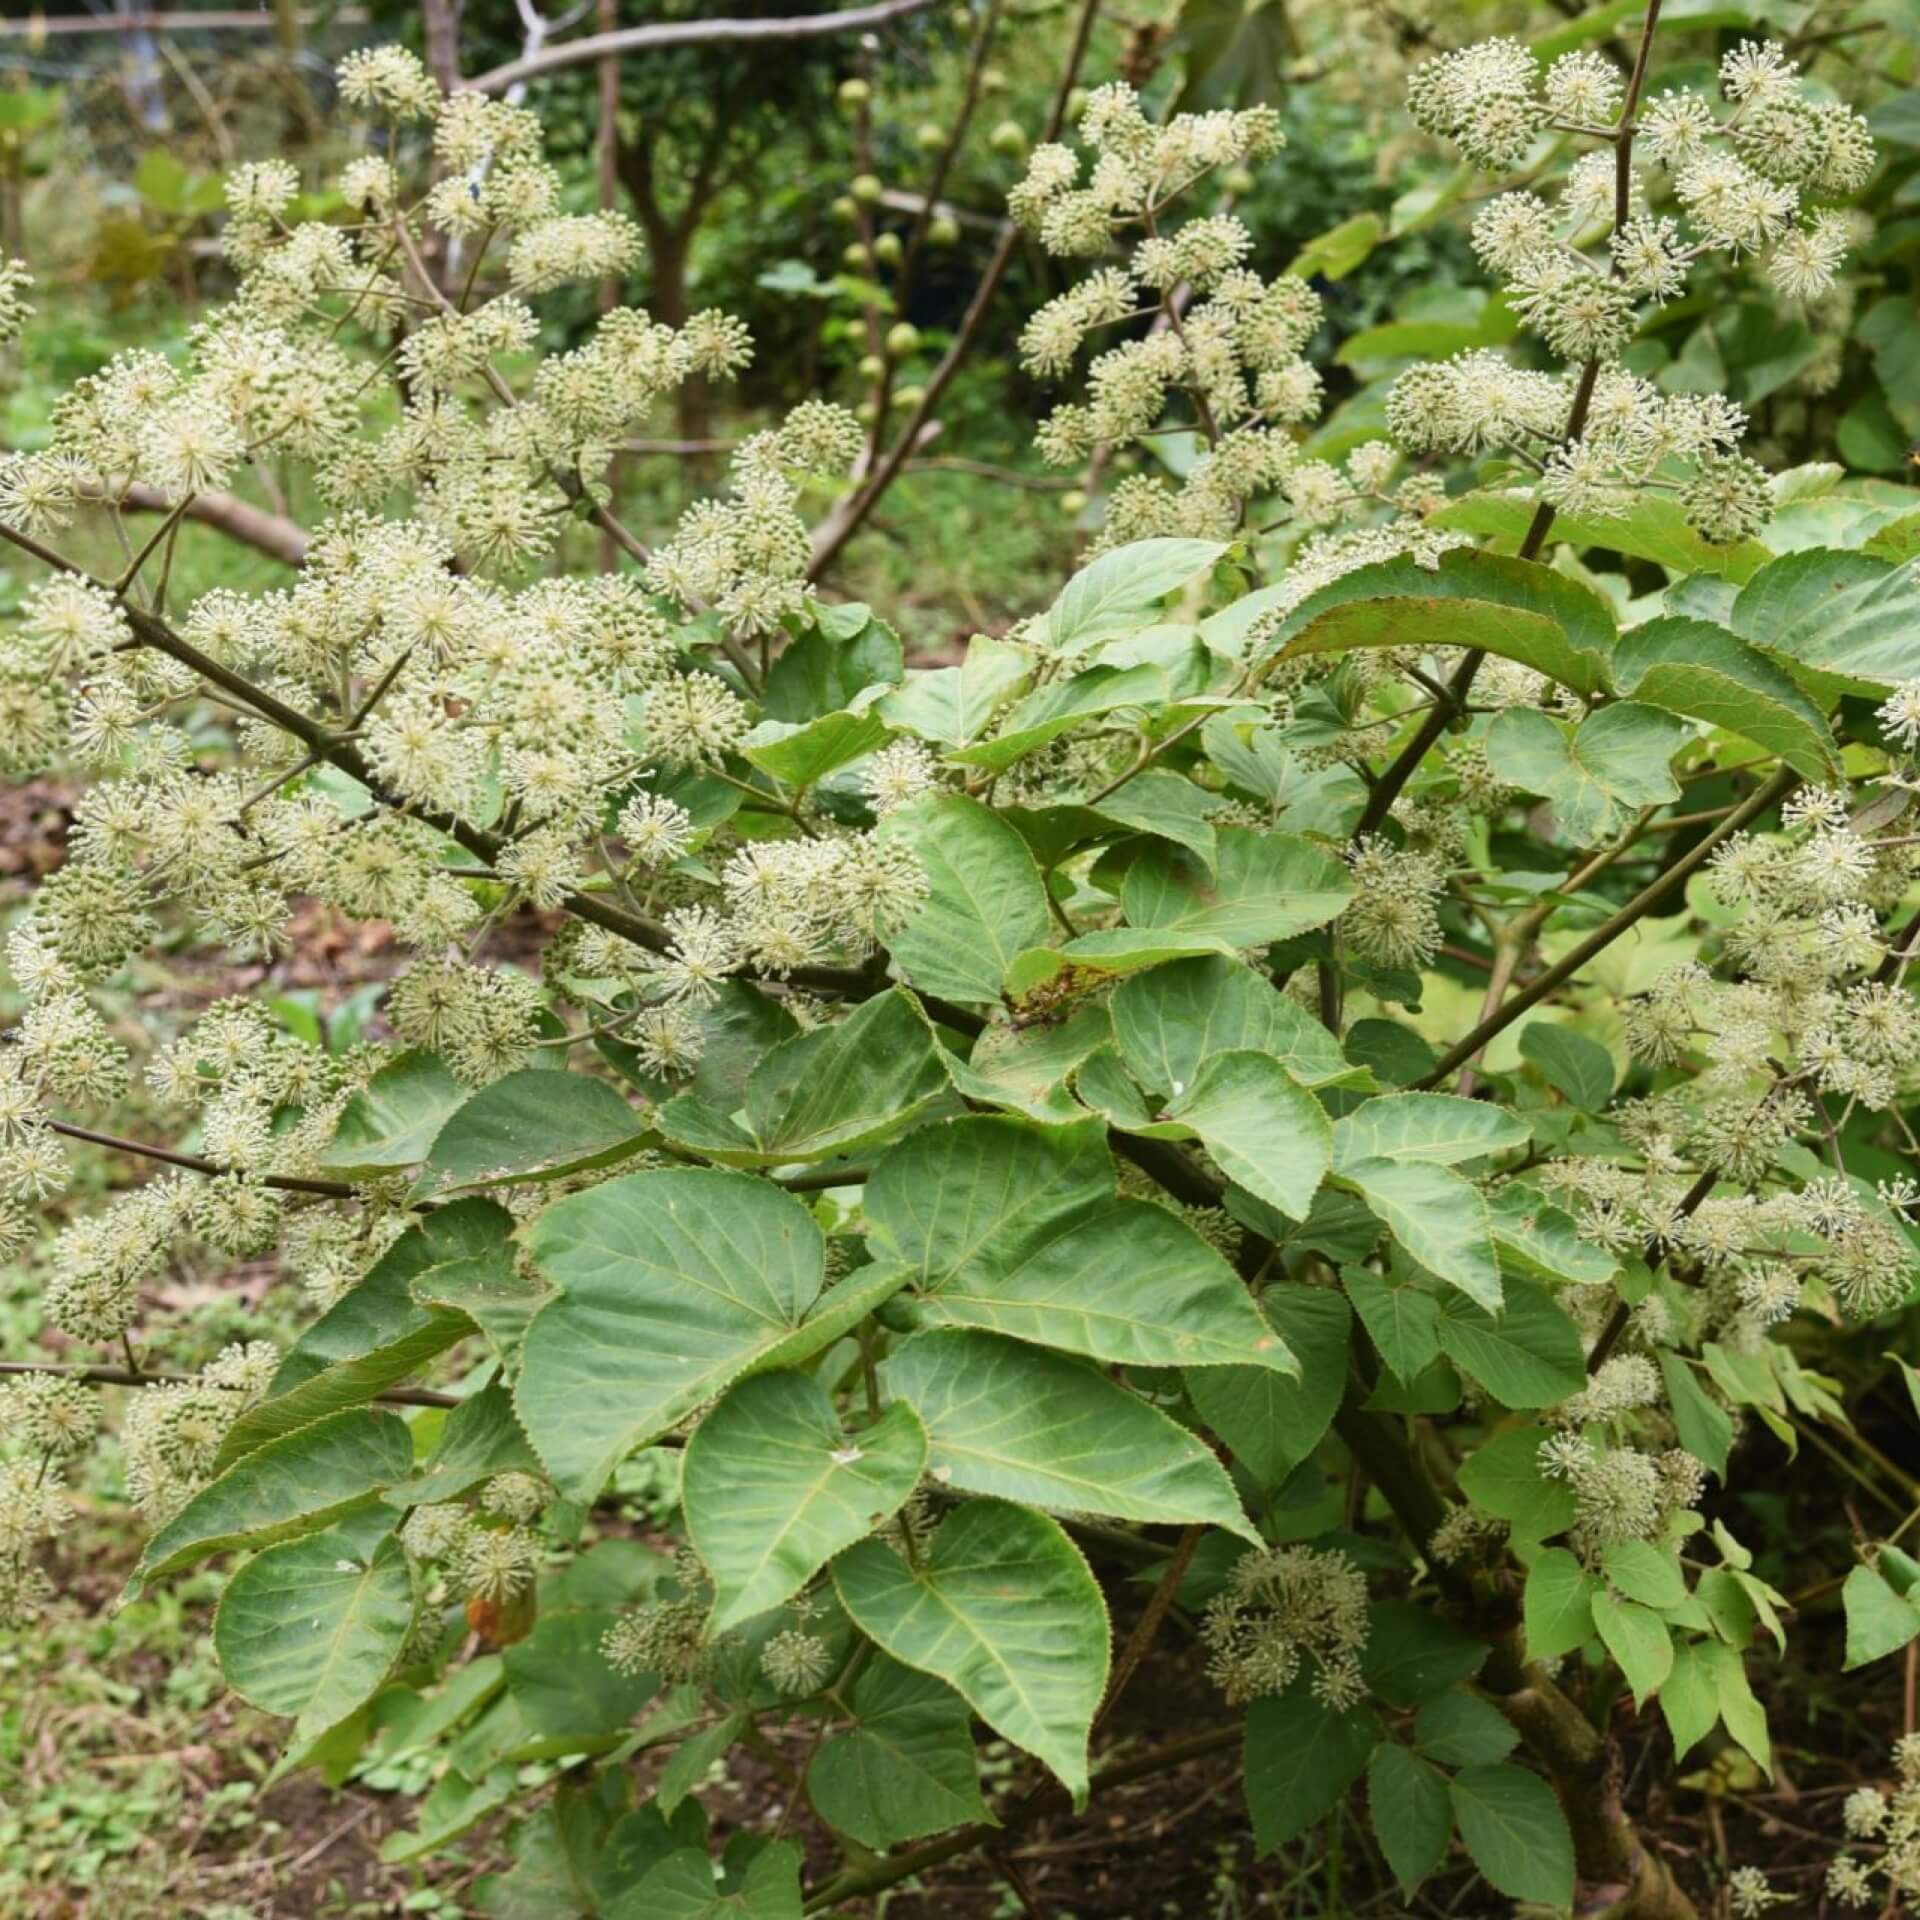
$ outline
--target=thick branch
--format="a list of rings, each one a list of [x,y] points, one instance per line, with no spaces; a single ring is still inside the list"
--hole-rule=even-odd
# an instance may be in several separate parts
[[[234,539],[292,567],[303,566],[308,544],[308,534],[293,521],[221,491],[195,494],[182,510],[185,518],[215,528]],[[102,503],[145,512],[173,513],[176,503],[159,490],[143,483],[132,483],[116,496],[92,495]]]
[[[578,65],[676,46],[763,41],[776,42],[815,38],[873,28],[927,9],[935,0],[880,0],[875,4],[816,15],[768,19],[728,19],[657,23],[591,35],[501,66],[459,84],[465,89],[498,94],[515,84]]]

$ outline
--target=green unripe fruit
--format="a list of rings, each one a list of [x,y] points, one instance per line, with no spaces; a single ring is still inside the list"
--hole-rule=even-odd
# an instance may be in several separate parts
[[[1027,137],[1023,128],[1016,122],[1009,120],[996,124],[989,137],[989,143],[993,151],[1006,157],[1016,157],[1025,152],[1027,145]]]
[[[980,84],[983,92],[992,93],[1003,91],[1007,85],[1007,79],[1004,71],[996,66],[989,65],[981,69]]]
[[[919,330],[910,322],[902,321],[897,323],[888,331],[885,342],[888,353],[895,359],[904,358],[914,353],[920,344]]]
[[[868,382],[876,382],[884,375],[886,364],[881,356],[870,353],[862,357],[858,363],[857,370],[860,376]]]
[[[899,236],[893,232],[886,232],[877,236],[871,247],[876,260],[885,265],[897,265],[902,258],[903,248]]]
[[[884,187],[879,177],[869,172],[855,176],[849,184],[849,191],[856,202],[869,205],[876,203],[882,198]]]
[[[849,224],[856,220],[858,211],[857,204],[850,196],[842,195],[836,197],[831,203],[830,210],[834,217]]]
[[[866,80],[855,77],[843,81],[837,90],[837,101],[844,110],[855,111],[868,105],[872,96],[872,89]]]
[[[1090,97],[1088,89],[1082,86],[1075,86],[1069,93],[1065,108],[1065,118],[1069,121],[1077,121],[1084,112]]]
[[[950,217],[942,215],[934,218],[930,221],[926,230],[927,243],[935,247],[944,248],[956,245],[961,235],[958,223]]]
[[[1255,182],[1253,173],[1244,167],[1237,166],[1227,170],[1223,176],[1223,185],[1228,192],[1237,195],[1244,195],[1253,189]]]
[[[925,388],[917,385],[906,385],[895,389],[891,396],[891,405],[904,411],[909,411],[919,406],[925,395]]]
[[[871,268],[872,260],[869,249],[862,243],[856,241],[848,244],[844,249],[841,256],[844,264],[851,270],[857,272],[866,272]]]
[[[946,145],[948,136],[945,129],[935,123],[925,122],[920,125],[915,134],[915,143],[920,151],[931,154],[941,151]]]
[[[1076,518],[1087,506],[1087,494],[1079,489],[1071,489],[1060,493],[1058,505],[1063,515],[1069,518]]]
[[[856,420],[863,425],[871,426],[878,419],[879,411],[876,401],[866,400],[859,403],[854,410]]]

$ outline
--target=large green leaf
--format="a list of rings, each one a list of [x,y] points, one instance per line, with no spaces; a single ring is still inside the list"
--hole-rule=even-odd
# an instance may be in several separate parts
[[[1164,768],[1149,768],[1133,776],[1089,813],[1114,827],[1155,835],[1183,846],[1209,865],[1213,860],[1218,838],[1210,816],[1220,808],[1220,794],[1198,786],[1184,776]]]
[[[1843,691],[1878,697],[1895,685],[1920,677],[1920,582],[1911,566],[1894,565],[1863,553],[1817,548],[1780,557],[1756,573],[1736,598],[1728,620],[1735,632],[1759,648],[1811,673],[1823,692]]]
[[[1203,1062],[1193,1083],[1164,1108],[1164,1122],[1133,1130],[1174,1137],[1197,1136],[1227,1178],[1292,1220],[1306,1219],[1315,1193],[1331,1164],[1333,1128],[1319,1102],[1268,1054],[1241,1049],[1212,1054]]]
[[[1324,848],[1297,836],[1258,833],[1241,827],[1218,830],[1215,871],[1185,850],[1158,843],[1144,850],[1129,867],[1121,892],[1122,908],[1130,927],[1211,939],[1233,949],[1262,946],[1323,925],[1343,910],[1352,892],[1344,864]]]
[[[1489,1699],[1463,1687],[1434,1696],[1420,1707],[1414,1732],[1421,1754],[1440,1765],[1452,1767],[1494,1764],[1509,1755],[1518,1743],[1519,1733],[1499,1708]]]
[[[1493,1236],[1503,1270],[1552,1284],[1598,1285],[1607,1283],[1618,1270],[1618,1262],[1603,1249],[1581,1238],[1573,1218],[1546,1200],[1540,1192],[1517,1181],[1508,1181],[1493,1192],[1488,1201]]]
[[[1600,595],[1542,564],[1470,550],[1454,550],[1430,569],[1405,556],[1354,570],[1307,597],[1278,626],[1268,642],[1268,657],[1288,658],[1371,647],[1476,647],[1519,662],[1587,696],[1605,690],[1617,623]]]
[[[756,1167],[829,1158],[871,1144],[905,1127],[953,1097],[940,1048],[916,1000],[896,988],[865,1001],[843,1021],[804,1032],[772,1049],[752,1072],[746,1091],[743,1125],[695,1096],[681,1095],[659,1109],[658,1124],[671,1140],[722,1165]]]
[[[527,1637],[504,1648],[503,1662],[509,1693],[531,1736],[547,1740],[589,1742],[622,1730],[659,1690],[659,1678],[646,1672],[630,1673],[611,1668],[600,1649],[603,1638],[619,1616],[613,1608],[561,1608],[540,1613]]]
[[[1478,1508],[1508,1521],[1513,1539],[1522,1543],[1546,1539],[1565,1530],[1574,1521],[1576,1508],[1573,1492],[1564,1480],[1548,1480],[1540,1471],[1538,1454],[1546,1433],[1538,1426],[1522,1426],[1503,1431],[1477,1449],[1461,1466],[1460,1485]]]
[[[1548,800],[1561,831],[1579,846],[1594,846],[1620,832],[1638,809],[1679,799],[1680,789],[1669,763],[1692,732],[1682,720],[1658,707],[1634,701],[1617,701],[1592,712],[1569,732],[1564,724],[1532,708],[1509,708],[1497,715],[1486,737],[1487,765],[1499,780]]]
[[[515,1768],[504,1765],[492,1767],[475,1780],[450,1764],[419,1806],[416,1829],[390,1831],[380,1843],[379,1858],[388,1865],[403,1864],[438,1852],[502,1807],[516,1792]]]
[[[1202,1238],[1165,1207],[1115,1196],[1113,1168],[1099,1123],[1048,1129],[1001,1117],[971,1117],[921,1130],[883,1156],[866,1186],[865,1215],[880,1247],[911,1270],[913,1319],[923,1326],[972,1326],[1122,1364],[1185,1365],[1255,1364],[1291,1373],[1296,1364],[1229,1267]]]
[[[1671,616],[1651,620],[1623,634],[1614,654],[1614,682],[1618,692],[1730,731],[1783,758],[1808,778],[1824,781],[1837,777],[1839,751],[1823,713],[1784,671],[1724,628],[1700,619]]]
[[[391,1062],[350,1098],[337,1123],[332,1141],[319,1158],[330,1172],[357,1177],[378,1177],[416,1165],[425,1159],[443,1123],[467,1098],[467,1090],[456,1081],[436,1055],[411,1051]]]
[[[1097,643],[1149,625],[1157,605],[1227,551],[1225,543],[1184,538],[1157,538],[1138,541],[1099,556],[1070,579],[1045,617],[1046,641],[1053,652],[1070,655],[1082,653]]]
[[[1031,1240],[1050,1238],[1115,1194],[1117,1177],[1101,1123],[1088,1118],[1070,1126],[1040,1128],[1013,1118],[978,1116],[927,1127],[888,1151],[876,1164],[864,1190],[863,1212],[878,1251],[908,1263],[915,1284],[928,1291],[983,1264],[998,1266],[1008,1250]]]
[[[1660,1688],[1672,1668],[1673,1654],[1669,1628],[1656,1612],[1633,1601],[1618,1599],[1603,1587],[1593,1593],[1590,1601],[1594,1626],[1631,1687],[1637,1704],[1643,1706]]]
[[[968,1101],[1048,1123],[1084,1121],[1085,1110],[1068,1089],[1067,1080],[1088,1056],[1111,1041],[1111,1027],[1105,1007],[1089,1002],[1076,1008],[1063,1023],[1023,1026],[989,1026],[979,1038],[965,1063],[950,1055],[945,1063],[956,1088]]]
[[[828,712],[798,723],[765,718],[742,739],[739,751],[748,762],[797,791],[809,788],[831,772],[876,750],[890,737],[889,725],[875,708],[892,690],[878,683],[861,690],[845,709]]]
[[[1657,562],[1675,576],[1714,575],[1742,582],[1771,558],[1769,550],[1757,540],[1709,542],[1687,525],[1684,507],[1671,495],[1638,494],[1624,514],[1585,517],[1561,511],[1553,519],[1552,540],[1578,548],[1595,548]],[[1431,519],[1436,526],[1493,536],[1507,546],[1518,546],[1536,515],[1538,502],[1531,490],[1473,492],[1446,503]],[[1623,0],[1583,16],[1588,21],[1631,14],[1639,0]]]
[[[807,1207],[762,1179],[719,1170],[671,1169],[623,1176],[554,1203],[523,1231],[528,1252],[560,1291],[537,1312],[526,1335],[514,1403],[531,1442],[562,1489],[577,1498],[593,1498],[618,1458],[664,1432],[704,1401],[753,1368],[796,1363],[847,1329],[846,1309],[873,1305],[865,1276],[855,1276],[822,1301],[825,1244]]]
[[[1475,1677],[1490,1655],[1488,1641],[1463,1629],[1428,1605],[1405,1600],[1378,1602],[1371,1608],[1369,1637],[1362,1654],[1362,1673],[1371,1690],[1393,1705],[1404,1708],[1420,1707]]]
[[[1503,1298],[1500,1271],[1485,1200],[1470,1182],[1444,1166],[1425,1161],[1370,1157],[1339,1168],[1335,1182],[1357,1192],[1407,1255],[1489,1311],[1497,1311]]]
[[[1612,1099],[1617,1071],[1610,1051],[1597,1041],[1569,1027],[1538,1018],[1522,1028],[1519,1043],[1521,1056],[1538,1068],[1549,1084],[1580,1111],[1598,1114]]]
[[[698,1027],[701,1051],[690,1077],[674,1079],[649,1071],[634,1048],[609,1035],[596,1038],[595,1048],[619,1074],[657,1104],[685,1091],[728,1113],[741,1101],[753,1069],[770,1049],[800,1032],[799,1024],[785,1007],[749,983],[731,979],[716,983],[714,1000],[703,1006],[687,1008]]]
[[[126,1590],[131,1595],[164,1574],[215,1553],[241,1546],[261,1546],[325,1528],[348,1510],[371,1503],[381,1491],[404,1479],[413,1471],[412,1433],[399,1417],[374,1409],[348,1409],[271,1440],[253,1450],[204,1487],[148,1541]]]
[[[1439,1358],[1438,1326],[1439,1301],[1433,1292],[1409,1276],[1390,1280],[1360,1265],[1345,1266],[1341,1276],[1353,1307],[1388,1368],[1403,1384],[1410,1383]]]
[[[1733,1435],[1732,1416],[1709,1395],[1685,1358],[1672,1350],[1662,1348],[1657,1357],[1680,1444],[1724,1481]]]
[[[394,1505],[428,1504],[454,1500],[499,1472],[539,1472],[539,1464],[514,1412],[510,1390],[497,1379],[448,1412],[431,1452],[416,1472],[389,1487],[384,1498]]]
[[[427,1158],[427,1169],[439,1190],[551,1179],[610,1164],[637,1151],[647,1134],[643,1122],[610,1084],[582,1073],[533,1068],[509,1074],[472,1095],[441,1126]]]
[[[1002,987],[1005,999],[1021,1002],[1058,982],[1072,991],[1083,992],[1103,980],[1118,978],[1184,958],[1229,953],[1229,943],[1218,935],[1166,929],[1115,926],[1080,935],[1058,947],[1032,947],[1014,958]]]
[[[1627,1598],[1661,1611],[1682,1606],[1686,1598],[1686,1582],[1675,1550],[1640,1538],[1615,1542],[1602,1549],[1602,1566],[1611,1587]]]
[[[1537,1550],[1527,1571],[1523,1608],[1526,1655],[1531,1660],[1552,1660],[1576,1651],[1593,1634],[1592,1601],[1599,1584],[1570,1550],[1549,1546]]]
[[[1192,1433],[1086,1363],[986,1333],[950,1329],[922,1334],[898,1349],[881,1369],[886,1392],[916,1411],[930,1440],[929,1468],[941,1486],[1072,1512],[1090,1512],[1149,1522],[1193,1522],[1223,1527],[1259,1544],[1229,1479],[1209,1447]],[[1194,1380],[1216,1379],[1229,1370],[1196,1370]],[[1278,1379],[1262,1369],[1244,1369],[1255,1380]]]
[[[1339,1120],[1334,1129],[1335,1166],[1341,1170],[1366,1159],[1452,1165],[1527,1145],[1531,1139],[1530,1129],[1522,1118],[1492,1103],[1443,1094],[1414,1092],[1384,1095],[1370,1099]]]
[[[681,1490],[689,1538],[715,1588],[712,1630],[720,1634],[796,1594],[830,1558],[892,1517],[912,1494],[928,1459],[928,1437],[912,1405],[897,1401],[874,1423],[852,1436],[844,1431],[828,1394],[806,1375],[786,1371],[761,1374],[736,1384],[697,1428],[686,1449]]]
[[[215,1617],[213,1640],[224,1677],[236,1693],[266,1712],[295,1719],[292,1745],[308,1743],[352,1713],[382,1685],[401,1653],[412,1623],[415,1592],[405,1553],[392,1533],[376,1534],[350,1520],[343,1525],[269,1548],[255,1556],[228,1581]]]
[[[1007,712],[988,738],[946,756],[957,766],[975,766],[995,775],[1075,729],[1082,722],[1129,707],[1151,710],[1164,707],[1174,694],[1163,667],[1144,659],[1138,666],[1089,666],[1086,671],[1036,688]]]
[[[704,1848],[678,1848],[650,1870],[634,1888],[618,1897],[607,1910],[607,1920],[801,1920],[803,1908],[799,1874],[803,1856],[792,1842],[774,1842],[753,1856],[737,1884],[716,1881],[712,1862]]]
[[[494,1202],[475,1198],[438,1208],[398,1237],[369,1271],[293,1343],[276,1371],[267,1398],[244,1414],[224,1438],[217,1464],[223,1468],[273,1436],[292,1432],[329,1413],[370,1402],[376,1394],[409,1376],[473,1329],[467,1314],[424,1302],[417,1290],[449,1273],[470,1281],[472,1263],[507,1280],[512,1277],[511,1217]]]
[[[882,702],[880,710],[891,725],[929,741],[957,748],[973,745],[985,732],[1005,701],[1022,689],[1034,669],[1034,656],[1022,647],[984,635],[974,635],[959,666],[909,673],[902,685]]]
[[[896,1660],[948,1682],[1004,1738],[1041,1759],[1067,1786],[1077,1807],[1084,1805],[1088,1786],[1088,1738],[1110,1666],[1109,1624],[1098,1585],[1077,1550],[1055,1522],[1029,1509],[991,1498],[961,1506],[948,1515],[915,1565],[871,1538],[841,1555],[833,1567],[836,1590],[856,1626]]]
[[[1658,1696],[1673,1742],[1676,1761],[1683,1759],[1712,1728],[1719,1716],[1717,1678],[1704,1642],[1685,1642],[1674,1645],[1672,1669]],[[1916,1630],[1920,1630],[1920,1617],[1916,1618]]]
[[[791,723],[803,722],[850,706],[861,691],[878,683],[899,684],[903,677],[904,650],[896,632],[861,603],[845,603],[819,609],[815,622],[783,648],[768,674],[763,706],[768,718]]]
[[[1334,1289],[1282,1283],[1268,1289],[1260,1305],[1300,1361],[1300,1375],[1293,1380],[1265,1368],[1235,1367],[1195,1369],[1186,1376],[1187,1390],[1202,1419],[1228,1445],[1241,1465],[1264,1487],[1276,1486],[1321,1443],[1345,1390],[1351,1319],[1345,1299]]]
[[[1409,1895],[1441,1864],[1452,1834],[1453,1820],[1446,1776],[1427,1761],[1392,1740],[1382,1740],[1374,1749],[1368,1765],[1368,1800],[1375,1836],[1404,1894]]]
[[[1147,1088],[1176,1097],[1194,1084],[1205,1061],[1218,1052],[1249,1049],[1272,1056],[1300,1083],[1315,1087],[1351,1072],[1336,1040],[1319,1021],[1238,959],[1212,955],[1171,962],[1122,980],[1109,1002],[1114,1036],[1129,1069]]]
[[[1506,1284],[1504,1305],[1496,1315],[1461,1295],[1443,1299],[1437,1329],[1441,1348],[1456,1365],[1507,1408],[1548,1407],[1580,1391],[1585,1382],[1584,1350],[1575,1324],[1545,1290],[1526,1280],[1514,1279]]]
[[[1305,1678],[1297,1678],[1283,1695],[1257,1697],[1247,1709],[1244,1746],[1244,1786],[1258,1854],[1264,1856],[1297,1839],[1333,1809],[1364,1770],[1382,1732],[1376,1715],[1365,1705],[1338,1711],[1317,1700]]]
[[[1574,1888],[1573,1844],[1564,1813],[1546,1781],[1525,1769],[1505,1763],[1463,1770],[1452,1779],[1450,1790],[1455,1818],[1470,1857],[1493,1887],[1513,1899],[1539,1902],[1556,1910],[1571,1906]]]
[[[949,794],[923,798],[889,815],[882,833],[906,839],[919,857],[929,883],[928,899],[912,920],[889,942],[893,958],[905,977],[923,992],[962,1002],[996,1002],[1007,967],[1015,955],[1046,940],[1050,923],[1045,891],[1032,855],[1015,830],[976,800]]]
[[[1846,1626],[1845,1666],[1850,1671],[1898,1651],[1920,1635],[1920,1608],[1900,1593],[1874,1568],[1858,1564],[1847,1574],[1842,1594]]]
[[[854,1724],[824,1740],[807,1772],[808,1797],[819,1816],[836,1830],[867,1847],[880,1848],[960,1825],[993,1818],[980,1792],[969,1709],[946,1683],[880,1655],[855,1679],[849,1702]]]
[[[1083,721],[1128,708],[1155,710],[1166,706],[1173,694],[1166,670],[1150,662],[1128,667],[1096,665],[1074,675],[1046,683],[1023,697],[1000,721],[988,738],[948,754],[949,762],[997,774],[1079,726]]]

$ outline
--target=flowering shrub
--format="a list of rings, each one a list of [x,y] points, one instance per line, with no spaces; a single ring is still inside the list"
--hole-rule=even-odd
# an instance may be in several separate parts
[[[1828,288],[1875,157],[1859,117],[1755,43],[1726,57],[1714,92],[1646,88],[1657,4],[1631,67],[1497,41],[1436,56],[1413,75],[1413,119],[1495,173],[1584,142],[1560,181],[1486,199],[1472,238],[1525,339],[1407,367],[1375,433],[1333,460],[1304,444],[1321,402],[1314,289],[1261,268],[1215,184],[1280,142],[1269,110],[1149,117],[1124,85],[1094,91],[1071,143],[1035,147],[1010,210],[1053,253],[1092,264],[1025,328],[1031,370],[1075,386],[1038,428],[1044,457],[1072,469],[1181,428],[1203,449],[1177,484],[1122,478],[1094,554],[1047,609],[947,666],[911,670],[885,622],[819,595],[810,515],[870,453],[855,417],[815,400],[737,448],[726,488],[649,545],[615,517],[611,458],[679,383],[746,364],[736,323],[610,311],[581,345],[551,350],[533,301],[634,264],[624,219],[565,211],[532,114],[434,84],[392,48],[348,60],[341,93],[383,132],[341,177],[339,218],[299,219],[290,166],[240,167],[223,240],[239,289],[174,362],[130,352],[59,400],[50,445],[0,467],[1,532],[46,569],[0,649],[0,757],[86,773],[70,848],[8,940],[26,1011],[0,1052],[0,1240],[18,1253],[80,1152],[159,1163],[36,1248],[49,1322],[98,1364],[21,1371],[8,1389],[0,1612],[31,1616],[104,1379],[128,1382],[126,1485],[152,1532],[130,1590],[237,1552],[213,1634],[226,1679],[336,1779],[386,1741],[444,1745],[445,1770],[392,1859],[425,1855],[516,1798],[524,1762],[564,1760],[564,1784],[523,1812],[504,1902],[567,1880],[574,1911],[792,1916],[877,1891],[986,1835],[974,1723],[991,1729],[1084,1804],[1100,1721],[1179,1601],[1238,1741],[1259,1845],[1294,1841],[1366,1774],[1379,1848],[1409,1892],[1460,1843],[1502,1895],[1646,1916],[1693,1911],[1621,1810],[1609,1743],[1554,1673],[1604,1662],[1686,1753],[1716,1727],[1768,1769],[1768,1721],[1749,1677],[1783,1606],[1708,1494],[1836,1402],[1787,1337],[1796,1314],[1865,1322],[1913,1297],[1915,1183],[1895,1174],[1920,1037],[1913,995],[1920,517],[1821,468],[1767,476],[1724,396],[1665,391],[1629,365],[1637,330],[1708,251],[1747,259],[1789,300]],[[384,998],[385,1040],[333,1051],[256,1000],[226,999],[133,1052],[100,996],[163,937],[271,958],[304,898],[391,926],[410,957]],[[267,456],[306,469],[329,508],[288,587],[169,604],[174,534],[191,505]],[[274,1256],[311,1297],[299,1340],[232,1346],[190,1379],[143,1372],[143,1288],[181,1243],[222,1261]],[[797,1727],[792,1793],[844,1855],[803,1893],[790,1826],[711,1865],[695,1786],[716,1758]],[[1878,1659],[1920,1634],[1919,1567],[1890,1547],[1847,1578],[1851,1658]],[[1900,1798],[1847,1811],[1879,1862],[1835,1869],[1839,1894],[1909,1873]],[[549,567],[571,522],[595,522],[631,564],[580,578]],[[1152,1596],[1116,1653],[1098,1566],[1145,1567]],[[83,510],[120,531],[124,566],[95,576],[60,545]],[[534,969],[497,957],[502,922],[528,908],[551,930]],[[670,1559],[613,1522],[643,1491],[674,1518]],[[635,1804],[633,1756],[671,1745],[655,1794]]]

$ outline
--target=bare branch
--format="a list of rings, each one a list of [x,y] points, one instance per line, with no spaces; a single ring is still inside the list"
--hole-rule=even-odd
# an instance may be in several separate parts
[[[605,58],[675,46],[754,41],[786,41],[834,35],[875,27],[928,9],[935,0],[880,0],[874,4],[818,15],[768,19],[701,20],[659,23],[588,36],[503,65],[459,84],[466,89],[498,94],[519,82]]]
[[[213,528],[293,568],[303,565],[308,543],[307,533],[292,521],[224,492],[207,492],[194,495],[184,509],[184,518]],[[176,503],[160,490],[142,483],[133,483],[116,495],[90,494],[85,497],[103,504],[146,512],[173,513]]]

